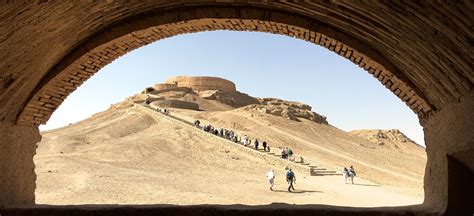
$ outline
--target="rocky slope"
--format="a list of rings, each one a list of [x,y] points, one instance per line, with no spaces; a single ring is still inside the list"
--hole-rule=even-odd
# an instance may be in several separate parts
[[[359,130],[355,130],[348,132],[352,134],[360,137],[366,139],[375,144],[380,148],[388,148],[408,153],[416,152],[424,151],[424,147],[423,147],[410,139],[398,129],[383,130],[373,129],[363,129]]]

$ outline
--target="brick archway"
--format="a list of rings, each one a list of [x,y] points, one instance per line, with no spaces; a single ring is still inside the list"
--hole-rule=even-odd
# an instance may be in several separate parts
[[[422,122],[433,109],[432,105],[428,103],[420,91],[415,88],[412,83],[400,74],[396,67],[370,47],[355,39],[320,22],[297,15],[257,8],[239,7],[217,7],[195,8],[191,7],[184,10],[167,10],[128,19],[125,24],[118,24],[112,27],[105,32],[101,32],[81,44],[57,64],[39,84],[20,115],[17,123],[21,125],[36,125],[45,124],[52,114],[70,93],[106,65],[128,52],[159,40],[181,34],[205,31],[222,30],[266,32],[285,35],[310,42],[326,48],[349,60],[371,74],[411,108],[419,117]]]
[[[315,208],[316,213],[327,215],[350,215],[353,210],[371,215],[416,214],[445,213],[451,215],[472,214],[473,206],[470,202],[472,186],[465,190],[463,183],[474,181],[474,134],[472,130],[474,126],[474,105],[473,40],[474,6],[469,0],[442,3],[438,1],[395,2],[349,1],[268,2],[210,1],[170,1],[101,2],[86,4],[40,1],[33,4],[14,3],[2,5],[0,24],[0,99],[0,201],[0,214],[3,206],[33,204],[35,181],[33,157],[35,153],[34,147],[40,136],[37,126],[46,122],[65,97],[104,66],[125,53],[155,41],[179,34],[219,29],[268,32],[286,35],[318,44],[350,60],[370,73],[402,100],[417,114],[424,129],[428,160],[425,177],[425,200],[421,210],[412,208],[378,209],[338,209],[319,206]],[[214,207],[197,207],[193,209],[215,213]],[[182,208],[168,210],[157,209],[158,212],[181,213]],[[28,215],[30,210],[12,209]],[[77,209],[67,210],[74,213]]]

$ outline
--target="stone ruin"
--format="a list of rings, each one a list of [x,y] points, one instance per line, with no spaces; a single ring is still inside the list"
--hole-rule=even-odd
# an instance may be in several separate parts
[[[155,88],[166,88],[185,87],[193,89],[194,91],[217,90],[219,90],[231,93],[236,92],[236,88],[235,84],[231,81],[221,78],[217,77],[199,76],[192,77],[184,76],[175,76],[177,77],[172,77],[166,80],[164,84],[159,84],[155,85]]]
[[[170,99],[166,100],[158,100],[151,103],[152,107],[171,108],[173,108],[186,109],[199,111],[199,104],[191,102],[181,100],[177,100]]]
[[[299,118],[306,119],[317,123],[324,124],[329,124],[325,116],[319,114],[312,111],[312,107],[308,105],[299,102],[285,101],[280,99],[272,98],[259,98],[259,103],[255,104],[245,107],[245,109],[250,110],[255,110],[261,113],[284,117],[285,118],[296,121],[300,121]]]
[[[156,84],[152,87],[148,87],[140,94],[127,98],[127,101],[135,103],[142,103],[148,100],[153,107],[172,108],[177,108],[195,110],[202,110],[195,101],[197,97],[204,99],[217,101],[235,108],[242,108],[248,111],[256,111],[261,113],[279,116],[296,121],[301,121],[298,119],[305,119],[322,124],[328,124],[326,117],[312,111],[312,107],[306,104],[273,98],[255,98],[236,90],[235,84],[231,81],[216,77],[200,76],[193,77],[183,76],[177,76],[167,79],[164,83]]]
[[[192,102],[194,96],[209,100],[215,100],[232,107],[237,108],[252,104],[258,103],[257,99],[236,90],[235,84],[231,81],[219,77],[199,76],[192,77],[184,76],[176,76],[168,79],[163,83],[156,84],[152,87],[148,87],[140,94],[127,98],[127,101],[132,101],[135,103],[142,103],[146,100],[158,106],[190,109],[197,110],[195,106],[200,107],[197,103]],[[172,103],[168,101],[172,99]]]

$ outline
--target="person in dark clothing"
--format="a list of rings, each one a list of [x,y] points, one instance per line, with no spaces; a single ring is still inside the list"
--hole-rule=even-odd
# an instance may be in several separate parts
[[[348,175],[350,179],[352,184],[354,184],[353,181],[353,180],[356,175],[356,173],[352,165],[351,165],[349,170],[348,171]]]
[[[291,169],[290,167],[287,171],[286,175],[286,179],[289,185],[288,190],[290,192],[292,192],[291,189],[294,191],[295,190],[293,186],[294,183],[296,183],[296,178],[294,173]]]
[[[266,141],[263,141],[262,145],[265,152],[266,150],[267,152],[267,145]]]
[[[258,151],[259,143],[258,139],[257,138],[254,143],[256,151],[257,149]]]
[[[194,126],[199,128],[200,126],[200,121],[199,120],[195,120],[194,122]]]

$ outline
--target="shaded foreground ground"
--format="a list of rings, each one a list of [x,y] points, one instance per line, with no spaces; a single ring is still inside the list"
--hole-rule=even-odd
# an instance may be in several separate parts
[[[296,193],[287,193],[284,177],[284,167],[276,167],[262,159],[232,149],[225,145],[217,143],[200,132],[183,126],[160,115],[151,116],[133,107],[123,107],[97,114],[91,118],[65,128],[44,133],[35,158],[37,178],[36,203],[64,205],[69,204],[177,204],[181,205],[200,204],[235,204],[258,205],[274,203],[305,204],[324,204],[346,206],[390,206],[420,204],[423,200],[422,189],[408,184],[382,184],[357,178],[354,185],[343,183],[341,176],[310,176],[305,173],[297,173]],[[277,171],[275,191],[269,191],[265,173],[271,167]],[[282,132],[294,133],[289,127]],[[175,114],[180,114],[178,110],[173,110]],[[395,180],[402,177],[392,176]],[[187,112],[182,110],[181,115]],[[311,155],[311,151],[306,152]]]

